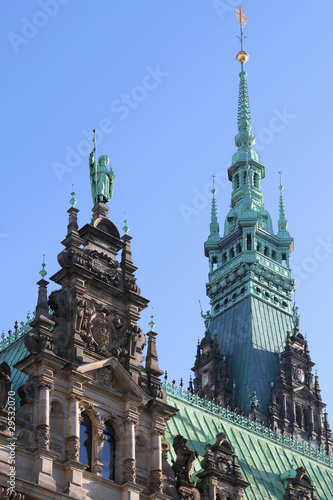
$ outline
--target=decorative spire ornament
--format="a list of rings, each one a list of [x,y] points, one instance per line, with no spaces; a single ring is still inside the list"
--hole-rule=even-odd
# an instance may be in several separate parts
[[[280,183],[279,188],[280,192],[279,205],[279,212],[278,227],[278,231],[277,235],[281,238],[290,238],[289,232],[287,230],[287,221],[285,217],[285,210],[283,197],[282,193],[283,189],[282,180],[282,173],[283,172],[279,171]]]
[[[126,215],[126,212],[124,212],[125,217],[124,222],[123,230],[126,235],[127,235],[127,232],[128,234],[130,228],[129,228],[127,224],[128,222]]]
[[[41,272],[40,270],[39,274],[41,275],[42,279],[43,280],[44,280],[47,273],[47,271],[45,269],[46,264],[45,263],[45,254],[43,254],[43,259]]]
[[[71,195],[72,197],[70,201],[71,206],[74,207],[77,202],[77,201],[75,197],[76,192],[75,194],[74,190],[74,184],[72,184],[72,190]]]
[[[148,324],[152,332],[154,331],[154,326],[155,328],[156,324],[154,321],[153,308],[152,309],[152,313],[150,322]]]
[[[245,72],[244,65],[249,60],[249,54],[244,50],[243,45],[245,37],[243,33],[243,28],[247,22],[246,16],[241,6],[235,9],[236,17],[240,25],[240,29],[241,33],[239,38],[241,45],[241,50],[237,53],[236,58],[241,65],[239,90],[238,107],[238,133],[235,137],[235,144],[238,148],[238,152],[233,157],[233,164],[240,160],[245,160],[247,154],[249,160],[260,162],[259,155],[252,149],[255,142],[255,137],[251,130],[251,117],[247,81],[247,73]],[[249,153],[245,153],[247,149]]]
[[[215,196],[216,192],[215,185],[215,176],[216,175],[212,174],[213,183],[213,187],[211,191],[213,196],[212,199],[211,215],[210,230],[210,234],[209,239],[212,240],[218,239],[220,238],[219,233],[219,226],[217,214],[217,208]]]

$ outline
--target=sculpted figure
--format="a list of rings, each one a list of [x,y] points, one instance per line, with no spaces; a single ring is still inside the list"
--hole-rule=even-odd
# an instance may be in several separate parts
[[[100,156],[97,162],[97,158],[95,158],[96,150],[96,143],[94,140],[95,144],[93,151],[90,154],[89,160],[90,170],[90,176],[92,195],[93,201],[95,206],[98,202],[107,203],[111,199],[113,192],[113,181],[116,178],[111,165],[109,170],[106,168],[109,163],[109,158],[105,155]]]
[[[173,447],[175,451],[176,455],[176,461],[173,461],[173,465],[172,468],[175,474],[178,479],[182,479],[189,483],[190,483],[194,470],[194,463],[195,459],[199,456],[198,452],[190,450],[187,446],[187,441],[182,435],[177,435],[174,439],[173,443]]]

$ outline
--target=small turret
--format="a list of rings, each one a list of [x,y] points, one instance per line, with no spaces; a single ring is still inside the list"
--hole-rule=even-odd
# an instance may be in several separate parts
[[[39,274],[43,277],[37,283],[38,287],[38,297],[35,318],[29,323],[32,330],[27,333],[24,340],[25,345],[29,352],[53,351],[52,333],[50,329],[54,327],[55,322],[50,319],[47,294],[47,289],[48,281],[44,280],[47,273],[45,269],[45,255],[43,255],[43,259],[42,268]]]

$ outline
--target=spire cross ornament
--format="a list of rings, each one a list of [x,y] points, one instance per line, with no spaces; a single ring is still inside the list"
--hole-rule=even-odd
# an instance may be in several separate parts
[[[247,23],[247,19],[245,14],[241,6],[239,6],[239,7],[235,9],[235,14],[238,21],[240,25],[241,36],[239,37],[241,45],[241,51],[243,51],[243,43],[245,36],[244,38],[243,32],[243,28],[246,24]]]
[[[247,22],[247,19],[245,14],[241,6],[240,6],[235,9],[235,14],[238,21],[240,25],[241,36],[239,37],[241,44],[241,49],[238,53],[236,57],[236,58],[241,64],[242,71],[244,71],[244,63],[248,61],[249,55],[244,51],[243,46],[243,42],[246,37],[244,37],[243,32],[243,28]]]
[[[243,51],[243,41],[245,37],[244,38],[243,32],[243,28],[246,24],[247,22],[247,18],[241,6],[240,6],[235,9],[235,14],[238,21],[240,25],[241,36],[237,38],[240,38],[241,46],[241,51]]]

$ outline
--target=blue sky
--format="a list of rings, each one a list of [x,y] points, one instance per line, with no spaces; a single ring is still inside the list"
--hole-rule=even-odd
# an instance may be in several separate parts
[[[93,127],[100,131],[98,154],[108,154],[116,175],[114,195],[110,203],[110,218],[121,230],[125,211],[128,217],[139,286],[154,308],[161,368],[178,381],[183,377],[187,382],[194,359],[197,341],[204,332],[198,301],[208,308],[205,290],[208,267],[202,248],[209,230],[211,174],[216,173],[218,181],[217,205],[221,226],[229,208],[231,187],[226,175],[235,146],[239,64],[234,58],[240,47],[237,38],[239,28],[234,14],[235,0],[145,1],[27,0],[2,5],[1,28],[2,91],[1,95],[2,183],[0,235],[1,268],[1,328],[6,331],[35,308],[42,253],[46,254],[48,278],[58,270],[57,258],[66,230],[71,187],[74,182],[80,227],[90,220],[92,204],[88,168],[88,157]],[[245,0],[242,5],[247,15],[245,48],[250,54],[247,70],[253,127],[261,160],[267,168],[263,187],[266,205],[276,225],[278,209],[278,171],[283,170],[284,194],[289,231],[296,241],[291,263],[297,282],[297,300],[301,315],[301,331],[307,334],[312,358],[318,369],[323,399],[333,412],[333,395],[331,391],[333,254],[331,141],[333,108],[331,96],[332,68],[332,36],[329,1],[321,1],[320,8],[297,0],[270,2]],[[142,313],[141,328],[147,332],[150,309]]]

